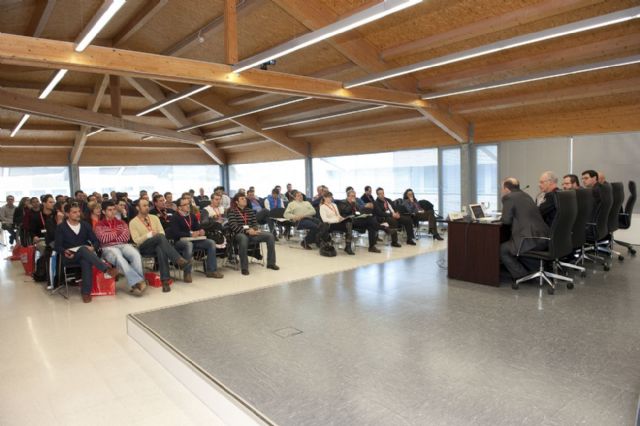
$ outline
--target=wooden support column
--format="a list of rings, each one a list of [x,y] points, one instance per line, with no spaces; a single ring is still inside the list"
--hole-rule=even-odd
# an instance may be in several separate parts
[[[225,32],[225,62],[230,65],[234,64],[238,62],[238,53],[237,30],[237,11],[236,0],[225,0],[224,18]]]
[[[109,87],[111,99],[111,105],[112,115],[115,117],[122,118],[121,96],[121,92],[120,77],[116,75],[109,75]]]

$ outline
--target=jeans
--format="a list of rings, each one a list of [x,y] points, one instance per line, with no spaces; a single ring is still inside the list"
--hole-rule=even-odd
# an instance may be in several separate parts
[[[248,269],[248,249],[249,243],[257,243],[266,242],[267,246],[267,265],[271,266],[276,264],[275,243],[275,237],[269,233],[261,233],[255,236],[250,236],[243,233],[240,233],[235,236],[234,240],[238,245],[239,249],[240,265],[242,270]]]
[[[130,287],[144,280],[144,276],[141,256],[137,249],[130,244],[120,244],[102,248],[102,254],[103,259],[110,263],[120,270],[125,276]]]
[[[192,241],[180,240],[176,241],[174,245],[176,250],[181,253],[184,258],[188,260],[192,258],[194,249],[199,249],[206,250],[207,255],[206,264],[206,271],[211,272],[216,271],[217,267],[216,250],[215,243],[213,240],[205,239],[203,240],[196,240]],[[190,265],[184,268],[184,273],[191,273],[192,265]]]
[[[153,256],[157,258],[158,266],[161,280],[165,281],[170,279],[169,268],[169,260],[176,263],[181,256],[169,242],[163,234],[158,234],[144,241],[138,248],[142,256]]]
[[[103,272],[106,272],[108,268],[107,264],[102,261],[94,252],[89,250],[86,246],[83,246],[75,252],[73,257],[70,259],[61,254],[62,258],[63,266],[80,266],[82,271],[82,285],[81,290],[82,294],[88,295],[91,294],[93,283],[92,266]]]
[[[318,219],[311,217],[305,217],[297,223],[296,228],[303,230],[307,228],[308,232],[305,238],[305,242],[309,245],[316,243],[317,236],[319,223]]]

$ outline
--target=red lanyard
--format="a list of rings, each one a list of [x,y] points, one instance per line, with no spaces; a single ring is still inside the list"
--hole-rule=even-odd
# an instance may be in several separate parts
[[[385,210],[389,210],[389,206],[385,198],[384,202]]]
[[[327,205],[337,217],[338,214],[337,211],[334,207],[332,203],[331,203],[327,204]]]
[[[149,218],[146,219],[146,221],[144,221],[138,217],[138,218],[143,224],[149,232],[152,232],[152,226],[151,226]]]
[[[243,219],[245,225],[248,225],[248,214],[245,214],[241,212],[239,208],[236,208],[236,209],[238,213]]]
[[[190,214],[187,216],[182,216],[190,231],[191,231],[192,221]],[[189,220],[187,222],[187,218],[188,216]]]
[[[43,228],[45,228],[46,227],[45,222],[43,215],[42,211],[41,213],[40,211],[40,216]]]

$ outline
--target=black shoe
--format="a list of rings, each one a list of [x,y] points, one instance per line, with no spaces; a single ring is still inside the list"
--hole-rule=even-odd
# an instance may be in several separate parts
[[[444,239],[440,235],[436,233],[436,234],[433,235],[434,240],[443,241]]]
[[[267,265],[268,270],[269,269],[276,270],[276,271],[280,269],[276,264],[272,264],[274,265]]]
[[[416,244],[414,240],[408,240],[407,243],[409,245],[415,246]]]
[[[381,251],[375,246],[370,246],[368,250],[369,252],[376,253],[381,253]]]
[[[393,247],[402,247],[399,243],[395,242],[392,242],[391,245]]]
[[[347,245],[344,250],[345,250],[345,252],[349,255],[355,255],[355,254],[352,249],[350,245]]]
[[[241,271],[242,275],[249,275],[249,270],[247,269],[242,269]]]
[[[301,245],[304,249],[308,250],[312,250],[312,248],[307,242],[303,240],[301,243]]]
[[[171,288],[168,280],[163,280],[162,283],[162,292],[170,292],[171,290]]]

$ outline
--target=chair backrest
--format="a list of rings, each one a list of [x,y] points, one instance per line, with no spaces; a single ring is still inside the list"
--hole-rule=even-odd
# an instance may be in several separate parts
[[[586,225],[590,220],[592,215],[594,198],[593,200],[592,188],[579,188],[575,190],[577,205],[577,214],[572,233],[573,248],[580,248],[586,243]]]
[[[609,214],[613,202],[612,187],[610,183],[606,182],[600,185],[600,205],[596,207],[594,218],[596,225],[597,234],[596,235],[597,240],[601,240],[607,237],[608,233],[608,222]]]
[[[633,181],[629,181],[628,185],[629,193],[629,197],[626,202],[624,209],[624,214],[619,215],[619,229],[628,229],[631,225],[631,220],[636,199],[637,194],[636,191],[636,183]]]
[[[557,259],[570,254],[573,250],[572,232],[578,211],[576,195],[575,191],[559,191],[553,193],[552,196],[556,197],[556,214],[550,228],[550,237],[549,252],[550,256]]]
[[[619,227],[619,222],[618,218],[624,201],[624,187],[622,182],[611,182],[612,192],[612,205],[608,217],[608,231],[610,234],[616,231]]]

